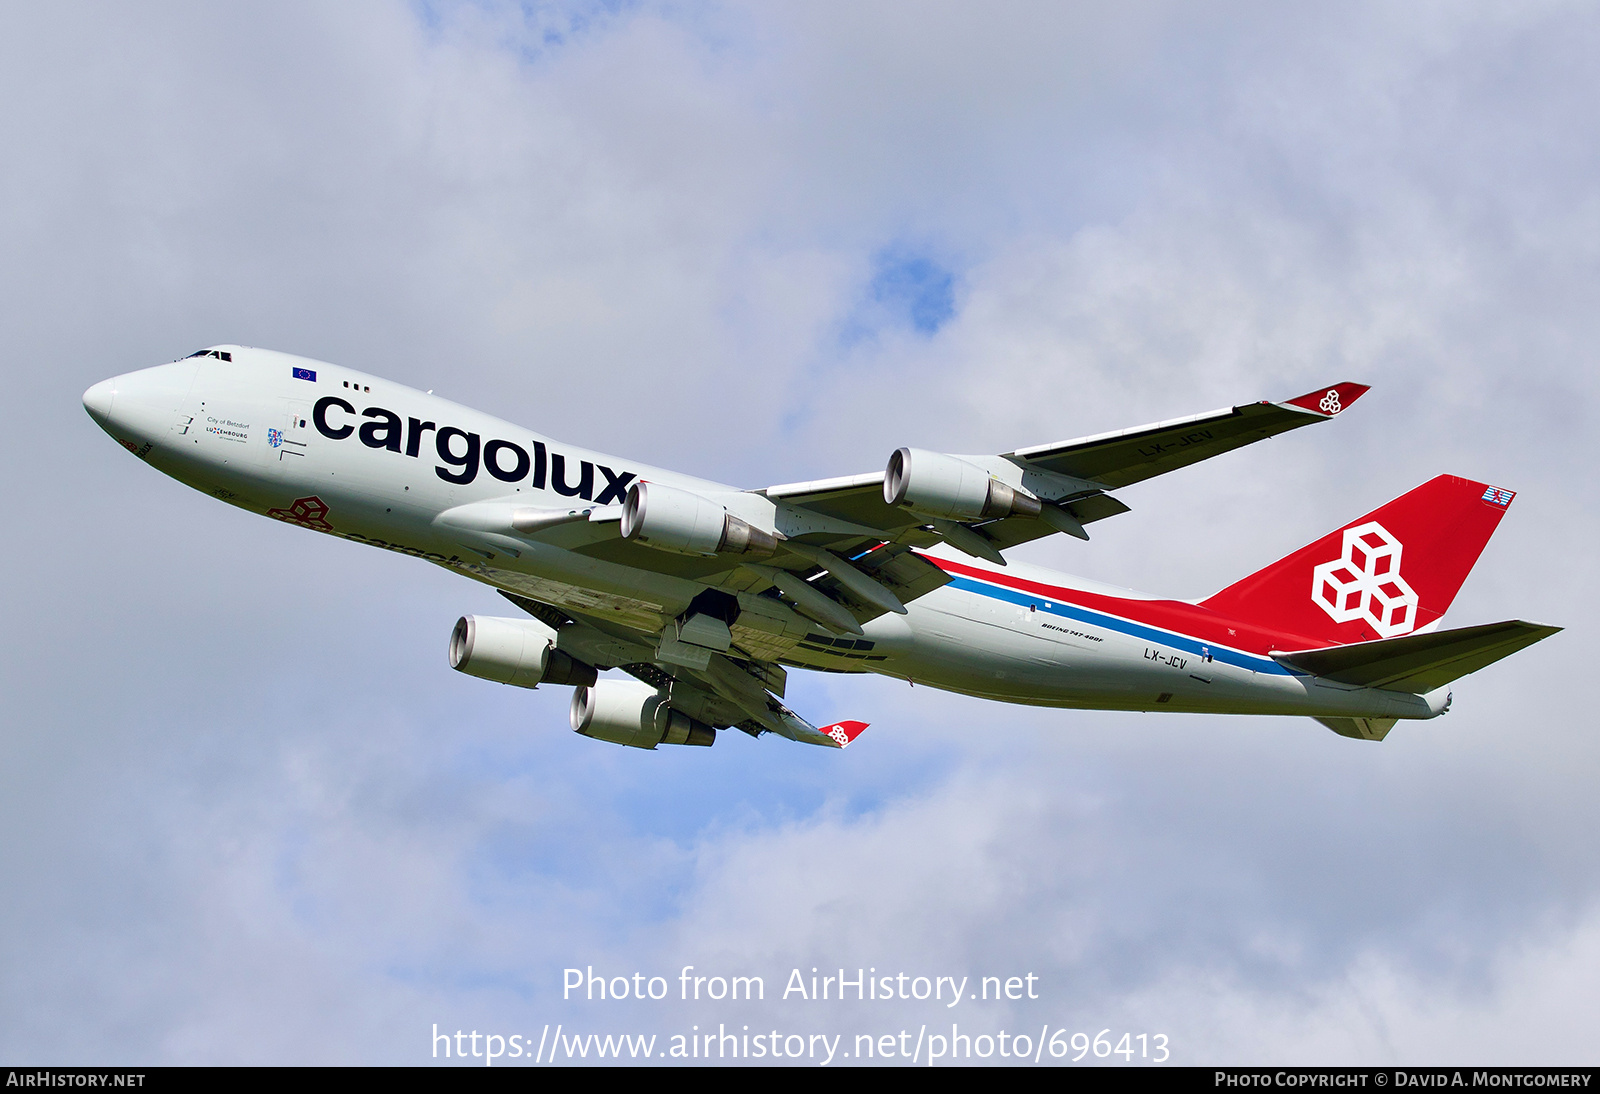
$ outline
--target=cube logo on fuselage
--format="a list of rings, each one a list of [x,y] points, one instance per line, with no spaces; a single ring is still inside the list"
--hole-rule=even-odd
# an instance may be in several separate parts
[[[385,408],[373,405],[358,412],[354,405],[340,396],[327,396],[316,401],[311,419],[319,434],[332,441],[344,441],[355,435],[364,446],[419,459],[426,434],[433,433],[433,449],[441,465],[434,468],[439,479],[457,485],[471,484],[482,470],[507,485],[528,482],[534,490],[552,489],[558,494],[602,505],[622,502],[636,474],[585,460],[580,461],[576,483],[568,482],[568,460],[562,453],[549,451],[543,441],[530,441],[532,452],[515,442],[496,438],[484,443],[479,433],[412,417],[404,418]],[[594,494],[596,470],[606,481],[598,496]],[[330,412],[342,415],[337,421],[330,421]]]

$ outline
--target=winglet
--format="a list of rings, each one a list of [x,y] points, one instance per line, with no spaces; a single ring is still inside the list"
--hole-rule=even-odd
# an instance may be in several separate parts
[[[1287,401],[1284,405],[1293,406],[1326,417],[1333,417],[1352,404],[1371,387],[1352,382],[1343,382],[1326,388],[1321,388]]]
[[[832,738],[836,743],[836,747],[843,748],[847,746],[854,740],[868,727],[868,723],[857,721],[843,721],[822,728],[821,732]]]

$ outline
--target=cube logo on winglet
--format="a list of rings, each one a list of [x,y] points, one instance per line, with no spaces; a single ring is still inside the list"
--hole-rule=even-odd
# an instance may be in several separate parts
[[[1325,388],[1321,388],[1287,401],[1288,405],[1328,417],[1336,416],[1351,405],[1371,388],[1366,385],[1350,382],[1342,382]]]
[[[844,748],[855,739],[868,727],[868,723],[857,721],[844,721],[823,727],[820,731],[834,740],[838,748]]]

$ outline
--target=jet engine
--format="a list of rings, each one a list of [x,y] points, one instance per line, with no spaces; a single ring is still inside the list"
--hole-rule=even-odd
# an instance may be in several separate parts
[[[597,678],[596,669],[555,648],[556,632],[535,619],[466,616],[458,619],[449,642],[449,664],[456,670],[488,680],[530,688],[540,683],[586,685],[594,683]]]
[[[638,748],[653,749],[659,744],[710,746],[715,743],[716,733],[712,727],[671,708],[666,699],[652,686],[639,681],[608,679],[575,689],[571,707],[571,725],[577,733],[596,739]]]
[[[756,557],[768,557],[778,549],[776,537],[727,512],[720,504],[691,492],[657,483],[638,481],[630,487],[624,503],[621,524],[622,537],[660,549],[689,555],[746,554]]]
[[[954,456],[904,446],[891,455],[886,469],[883,492],[887,504],[933,517],[958,521],[984,520],[1014,515],[1037,517],[1043,508],[1038,500],[997,480],[986,471]]]

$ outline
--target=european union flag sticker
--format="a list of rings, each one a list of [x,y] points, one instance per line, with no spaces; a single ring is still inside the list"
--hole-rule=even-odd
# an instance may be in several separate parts
[[[316,381],[316,371],[297,367],[292,369],[293,378],[303,380],[314,382]]]

